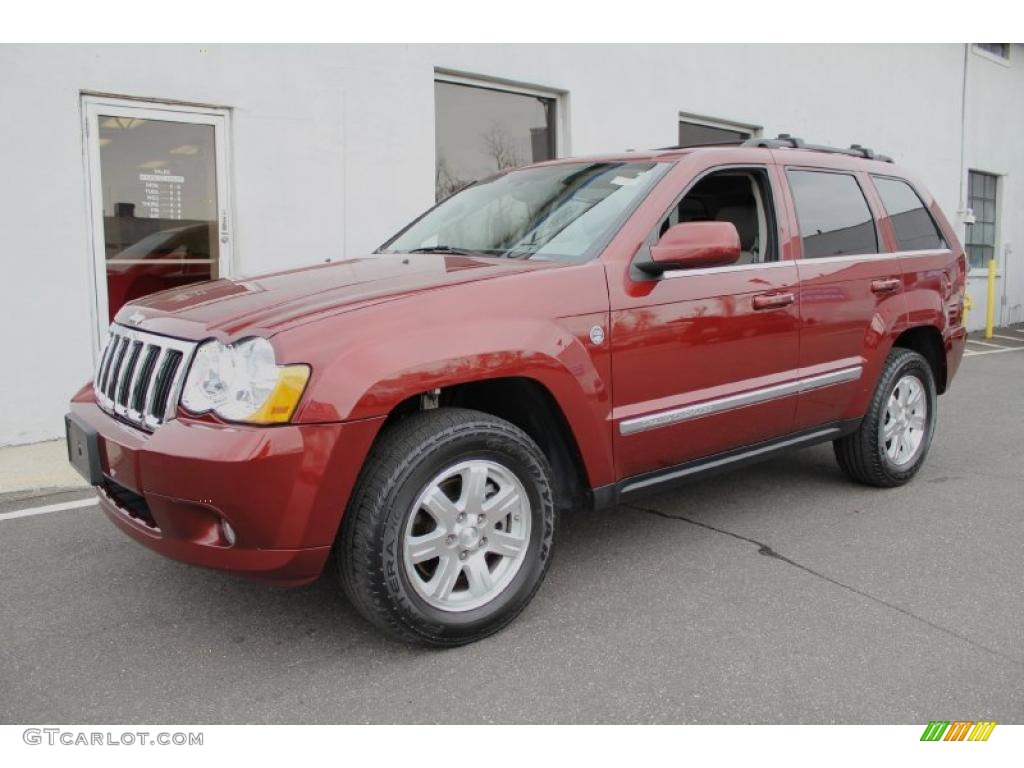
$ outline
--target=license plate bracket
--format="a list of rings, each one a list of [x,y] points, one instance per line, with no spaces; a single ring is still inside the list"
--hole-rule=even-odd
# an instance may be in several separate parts
[[[69,462],[86,480],[91,485],[96,486],[103,483],[103,475],[100,462],[100,455],[98,437],[96,430],[74,414],[69,413],[65,415],[66,438]]]

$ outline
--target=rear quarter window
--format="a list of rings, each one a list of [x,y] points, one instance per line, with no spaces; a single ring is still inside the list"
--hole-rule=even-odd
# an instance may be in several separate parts
[[[872,180],[880,196],[895,233],[899,250],[904,251],[930,250],[945,248],[946,244],[933,219],[915,190],[906,181],[885,177],[872,176]]]
[[[803,247],[803,258],[812,258],[848,255],[874,254],[878,252],[878,242],[874,220],[863,193],[855,177],[849,174],[823,171],[789,170],[787,174],[796,209]]]

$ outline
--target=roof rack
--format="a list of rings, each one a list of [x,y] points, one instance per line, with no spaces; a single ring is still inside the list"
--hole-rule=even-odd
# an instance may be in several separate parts
[[[858,144],[853,144],[847,149],[822,145],[808,144],[801,139],[782,132],[775,139],[757,138],[749,139],[743,142],[742,146],[769,148],[789,148],[831,153],[865,158],[890,163],[894,162],[891,157],[877,153],[873,150]]]

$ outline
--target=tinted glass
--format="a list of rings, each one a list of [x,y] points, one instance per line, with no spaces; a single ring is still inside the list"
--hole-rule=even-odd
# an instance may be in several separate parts
[[[802,238],[804,258],[877,253],[877,240],[874,222],[863,194],[855,178],[849,174],[806,171],[789,171],[788,176],[795,203]]]
[[[125,302],[162,290],[216,277],[219,254],[214,127],[210,125],[156,120],[122,116],[99,115],[98,128],[109,315],[111,319]]]
[[[882,177],[873,177],[874,183],[895,231],[899,250],[904,251],[926,250],[944,248],[945,243],[934,222],[915,191],[906,182]]]
[[[385,252],[440,252],[463,251],[490,256],[581,261],[594,255],[601,244],[614,233],[631,210],[648,192],[669,166],[665,163],[639,162],[600,162],[596,163],[570,163],[512,171],[474,185],[448,198],[383,247]]]
[[[555,158],[554,99],[439,81],[435,81],[435,138],[436,148],[435,191],[437,200],[441,200],[476,180],[490,176],[496,172]]]

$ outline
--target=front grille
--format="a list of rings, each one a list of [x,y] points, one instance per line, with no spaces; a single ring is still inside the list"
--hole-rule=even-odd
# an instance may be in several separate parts
[[[127,328],[115,324],[110,326],[108,342],[101,356],[94,382],[94,388],[98,404],[104,410],[150,432],[173,416],[192,354],[196,346],[194,342],[185,341]]]

